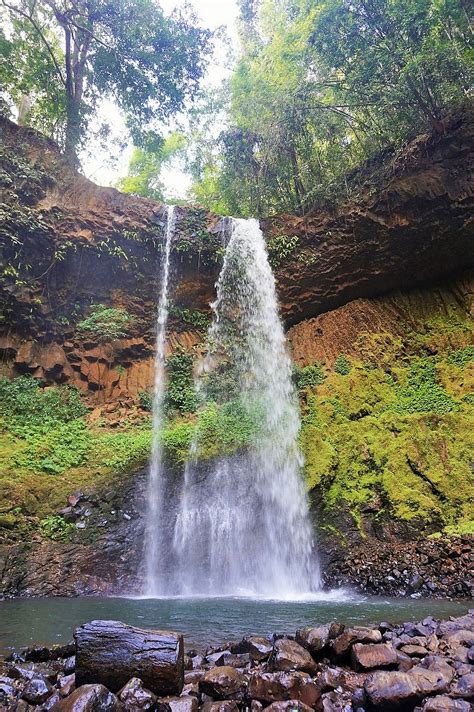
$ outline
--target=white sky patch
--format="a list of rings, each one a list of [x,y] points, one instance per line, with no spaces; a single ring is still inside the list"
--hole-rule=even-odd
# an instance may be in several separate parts
[[[223,27],[228,37],[228,42],[217,42],[215,55],[209,66],[203,82],[203,86],[217,86],[230,74],[228,63],[228,50],[236,48],[238,39],[237,34],[237,21],[238,13],[237,0],[189,0],[201,20],[201,25],[212,30]],[[108,186],[114,184],[118,178],[126,175],[132,147],[129,143],[124,150],[112,149],[112,155],[104,155],[103,151],[91,147],[87,155],[82,156],[82,164],[85,175],[98,184]],[[175,159],[167,168],[163,170],[160,177],[170,198],[185,198],[191,184],[191,177],[184,171],[179,159]],[[106,120],[111,126],[111,137],[118,140],[126,135],[125,123],[116,106],[110,101],[104,101],[98,112],[97,121]],[[161,0],[160,5],[167,14],[184,3],[174,0]],[[171,122],[169,127],[164,127],[164,134],[177,127]]]

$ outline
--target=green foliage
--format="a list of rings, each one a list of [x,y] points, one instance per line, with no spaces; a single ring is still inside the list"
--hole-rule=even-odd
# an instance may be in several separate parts
[[[437,377],[436,364],[431,360],[427,358],[417,360],[410,366],[406,380],[406,385],[396,387],[397,402],[392,409],[400,413],[426,413],[431,412],[441,415],[445,414],[455,409],[456,403],[439,383]]]
[[[351,367],[349,362],[345,355],[340,354],[337,358],[334,364],[334,370],[341,375],[347,375],[351,372]]]
[[[448,355],[448,363],[463,369],[470,363],[474,360],[474,346],[467,346],[466,348],[457,350]]]
[[[128,431],[104,435],[98,439],[95,445],[96,451],[96,455],[105,466],[112,469],[115,473],[130,472],[135,468],[143,465],[148,459],[150,454],[152,434],[149,426]]]
[[[210,33],[198,26],[197,18],[188,7],[167,15],[153,0],[129,0],[125,2],[110,3],[94,0],[87,2],[46,0],[5,3],[8,18],[13,28],[12,39],[0,34],[0,84],[5,88],[8,98],[15,100],[20,94],[29,94],[33,102],[32,115],[38,128],[55,130],[69,156],[75,158],[82,145],[98,102],[105,97],[113,98],[126,118],[128,127],[136,145],[148,150],[153,149],[157,135],[154,130],[156,123],[165,120],[181,109],[186,101],[194,95],[204,71],[203,59],[209,47]],[[106,124],[99,127],[97,136],[107,138],[111,127]]]
[[[262,0],[255,12],[247,13],[248,3],[241,4],[241,54],[227,88],[220,98],[213,95],[202,106],[201,120],[195,130],[198,160],[191,165],[196,180],[195,195],[206,206],[224,214],[265,215],[284,212],[303,213],[321,201],[326,204],[348,193],[347,172],[382,150],[397,148],[417,132],[442,128],[443,116],[466,101],[472,81],[472,42],[469,16],[463,0],[395,0],[363,0],[355,3],[343,0]],[[226,127],[217,140],[209,118],[219,103]]]
[[[12,380],[0,377],[0,414],[3,427],[22,438],[34,437],[46,433],[83,416],[87,413],[87,409],[81,400],[79,393],[74,387],[64,386],[53,388],[42,389],[39,381],[29,377],[19,377]]]
[[[214,403],[210,403],[198,413],[197,430],[198,455],[200,459],[208,459],[232,453],[251,444],[259,434],[261,418],[257,403],[252,407],[243,404],[241,400],[237,399],[227,402],[220,406]]]
[[[210,324],[210,316],[208,312],[197,310],[193,310],[178,306],[179,305],[171,305],[169,312],[171,317],[176,318],[189,325],[193,326],[202,331],[206,331]]]
[[[146,150],[139,148],[135,148],[129,162],[128,175],[118,181],[116,187],[123,192],[150,198],[159,201],[165,201],[165,187],[160,180],[160,174],[162,169],[186,147],[186,138],[181,134],[175,131],[162,141],[157,141],[158,145],[155,150]]]
[[[316,363],[304,367],[294,366],[293,369],[293,380],[298,391],[308,387],[313,387],[322,383],[325,379],[325,374],[320,364]]]
[[[85,463],[91,446],[91,437],[86,425],[82,419],[78,419],[71,422],[62,424],[54,429],[47,432],[37,433],[28,437],[28,443],[26,448],[12,457],[12,462],[19,467],[54,474],[60,474],[68,469]]]
[[[164,404],[167,413],[172,413],[175,411],[182,413],[191,413],[195,411],[197,403],[194,386],[193,371],[194,355],[189,352],[178,350],[173,353],[167,360],[166,364],[167,374],[167,383]]]
[[[139,397],[139,402],[140,406],[143,410],[151,412],[153,404],[153,398],[151,393],[147,391],[139,391],[138,395]]]
[[[281,234],[272,237],[267,244],[270,265],[275,268],[284,263],[286,259],[294,253],[297,247],[299,240],[299,236],[289,236]]]
[[[66,522],[62,516],[58,515],[49,515],[40,521],[40,530],[43,536],[54,541],[69,541],[75,530],[74,524]]]
[[[108,307],[103,304],[93,304],[90,309],[90,315],[76,325],[76,329],[79,334],[85,337],[91,338],[102,344],[118,339],[126,337],[132,322],[131,316],[123,309]]]

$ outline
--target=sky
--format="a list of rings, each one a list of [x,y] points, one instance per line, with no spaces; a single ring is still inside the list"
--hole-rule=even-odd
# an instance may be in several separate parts
[[[237,26],[236,22],[238,14],[237,0],[187,0],[202,20],[202,25],[213,30],[223,26],[226,30],[232,45],[237,47]],[[87,177],[101,185],[113,185],[119,177],[126,175],[132,148],[129,144],[126,149],[113,157],[117,160],[112,168],[108,162],[99,151],[83,157],[82,161],[83,169]],[[170,195],[176,198],[184,198],[191,182],[190,178],[183,170],[178,161],[162,172],[161,179],[165,184]],[[214,85],[224,79],[230,71],[225,65],[223,48],[217,48],[215,59],[209,66],[204,83]],[[125,127],[122,117],[112,103],[107,101],[102,106],[100,112],[112,124],[113,134],[118,137],[124,133]],[[167,14],[175,8],[183,4],[182,0],[160,0],[159,4]]]

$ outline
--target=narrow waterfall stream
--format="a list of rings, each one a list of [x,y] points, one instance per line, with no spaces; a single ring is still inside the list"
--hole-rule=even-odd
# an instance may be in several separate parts
[[[160,592],[160,564],[162,560],[163,543],[164,493],[162,452],[160,437],[160,432],[163,420],[163,403],[165,391],[165,381],[164,377],[166,330],[168,318],[169,294],[170,253],[175,224],[175,206],[171,205],[167,207],[167,214],[165,232],[165,247],[162,259],[161,270],[162,275],[157,317],[155,370],[152,417],[153,431],[148,486],[146,525],[146,546],[145,550],[146,566],[145,595],[154,596]]]
[[[232,233],[226,249],[223,267],[217,285],[217,298],[213,305],[214,319],[209,332],[209,349],[196,385],[203,404],[214,402],[221,408],[241,409],[244,423],[254,423],[253,446],[241,453],[221,458],[211,464],[199,462],[199,438],[192,443],[191,458],[186,468],[183,489],[176,511],[166,579],[159,588],[162,592],[171,595],[253,595],[280,598],[297,597],[320,588],[320,576],[305,492],[300,474],[302,459],[298,446],[299,414],[291,379],[291,361],[287,354],[283,329],[279,316],[274,278],[268,261],[264,239],[257,220],[232,220]]]

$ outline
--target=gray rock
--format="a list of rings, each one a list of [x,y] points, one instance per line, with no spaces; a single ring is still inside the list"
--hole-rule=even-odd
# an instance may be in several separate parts
[[[460,677],[455,681],[451,687],[450,692],[452,696],[457,698],[459,697],[467,699],[474,699],[474,673],[470,673]]]
[[[42,678],[36,677],[28,681],[22,693],[22,698],[33,705],[39,705],[46,701],[48,697],[52,694],[52,688],[49,682]]]
[[[471,705],[466,701],[453,699],[445,695],[441,695],[427,699],[424,701],[421,708],[422,712],[471,712]]]
[[[135,677],[130,679],[122,689],[118,692],[117,696],[124,707],[125,712],[132,712],[135,710],[149,710],[154,709],[157,699],[156,695],[144,687],[142,682],[139,678]]]

